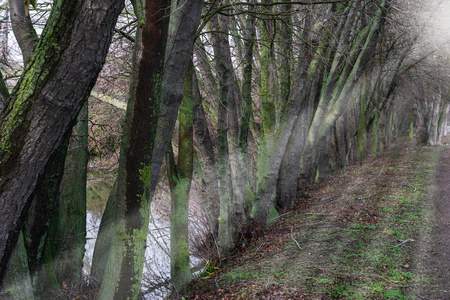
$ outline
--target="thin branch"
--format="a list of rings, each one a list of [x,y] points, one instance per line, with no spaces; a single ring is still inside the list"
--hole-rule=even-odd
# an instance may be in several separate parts
[[[294,237],[293,234],[293,229],[291,226],[291,237],[292,239],[296,244],[300,251],[301,249],[302,251],[302,248]]]
[[[288,2],[284,1],[280,2],[264,3],[244,2],[240,2],[229,4],[225,4],[221,6],[214,10],[209,9],[208,13],[202,16],[203,20],[198,29],[196,33],[196,37],[198,37],[203,29],[212,18],[217,14],[224,14],[223,11],[232,10],[236,9],[236,6],[247,6],[252,7],[256,6],[263,7],[268,7],[282,5],[296,5],[294,4],[301,5],[316,5],[333,4],[347,2],[350,0],[324,0],[322,1],[314,1],[316,2],[308,1],[302,1]],[[247,13],[262,14],[268,14],[264,12],[259,12],[243,10],[237,14]],[[216,2],[215,0],[213,6]]]
[[[416,241],[412,239],[408,239],[403,241],[402,242],[392,247],[394,248],[398,247],[408,242],[414,242]]]
[[[130,42],[135,43],[135,38],[128,34],[122,30],[119,29],[115,29],[114,31],[130,41]]]

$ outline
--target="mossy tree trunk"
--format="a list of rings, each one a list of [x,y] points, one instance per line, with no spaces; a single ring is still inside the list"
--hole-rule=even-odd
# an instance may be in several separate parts
[[[440,146],[444,131],[445,131],[446,120],[446,116],[448,112],[448,98],[443,92],[440,86],[437,89],[437,94],[435,97],[433,105],[432,114],[429,126],[429,144],[432,146]]]
[[[308,127],[311,119],[310,112],[311,108],[314,104],[312,100],[314,96],[314,91],[318,88],[317,86],[320,82],[320,73],[323,66],[322,60],[324,49],[326,46],[327,34],[318,46],[314,53],[310,54],[313,50],[308,46],[306,41],[310,41],[311,17],[308,13],[305,18],[305,28],[302,34],[302,39],[305,41],[300,51],[301,55],[297,58],[297,62],[295,72],[295,79],[290,91],[290,96],[299,101],[299,114],[295,121],[293,129],[288,141],[283,157],[278,175],[276,204],[279,209],[286,210],[293,207],[296,196],[296,192],[289,188],[292,182],[297,180],[292,175],[298,167],[301,156],[300,150],[304,143]]]
[[[179,106],[183,97],[185,74],[192,52],[193,43],[199,22],[202,5],[201,1],[192,1],[182,4],[177,2],[173,5],[180,8],[171,13],[170,20],[164,14],[170,6],[170,1],[156,1],[145,0],[143,7],[146,23],[139,28],[136,38],[132,81],[122,142],[117,189],[117,206],[115,231],[106,269],[100,291],[100,299],[136,299],[139,295],[145,252],[150,210],[150,202],[158,180],[159,174],[171,137],[177,116]]]
[[[300,51],[301,55],[298,59],[289,96],[290,96],[280,120],[279,125],[272,141],[264,143],[264,147],[258,153],[258,185],[254,201],[251,212],[251,217],[255,219],[262,227],[267,225],[270,210],[274,211],[273,207],[274,199],[280,204],[280,208],[286,208],[294,202],[285,197],[289,187],[286,183],[293,181],[298,181],[292,173],[289,165],[292,164],[293,168],[298,170],[297,145],[301,145],[301,139],[304,137],[305,125],[309,124],[309,116],[310,98],[316,88],[315,83],[318,77],[321,66],[321,59],[326,43],[321,43],[312,57],[309,54],[309,49],[305,43],[303,51]],[[306,42],[309,33],[308,28],[310,25],[306,18],[305,30],[302,34]],[[294,189],[293,197],[295,200],[296,189]],[[279,172],[283,165],[282,173]],[[282,178],[277,177],[281,174]],[[294,136],[296,140],[292,139]]]
[[[58,289],[57,282],[49,279],[55,277],[53,268],[51,252],[49,248],[48,238],[50,225],[50,221],[52,217],[58,197],[61,180],[64,169],[68,143],[69,134],[66,134],[64,141],[50,160],[45,168],[44,174],[38,182],[37,186],[27,221],[23,230],[25,238],[25,245],[27,250],[28,262],[28,266],[31,273],[35,292],[40,294],[50,290],[54,290]],[[27,8],[22,1],[10,0],[11,16],[13,30],[16,38],[22,51],[23,60],[25,65],[29,62],[37,42],[38,38],[30,19]],[[86,175],[77,178],[78,174],[68,180],[74,188],[71,193],[59,197],[59,201],[64,203],[66,196],[82,192],[86,182]],[[84,250],[84,240],[81,240],[81,245],[80,247],[83,252],[77,256],[79,263],[72,264],[73,260],[66,266],[70,277],[73,274],[80,274],[75,281],[81,280],[82,262]],[[82,225],[76,233],[85,233],[85,213],[83,214],[72,217]],[[85,133],[76,138],[81,138],[87,145],[87,119],[85,122]],[[83,111],[79,114],[86,120],[87,117],[87,103],[83,106],[86,108],[86,113],[83,115]],[[86,172],[87,156],[84,159],[84,173]],[[68,169],[78,168],[77,164],[72,164]],[[67,228],[67,222],[62,222],[62,228]],[[60,230],[56,227],[61,224],[53,224],[54,230]],[[65,278],[66,282],[70,283],[75,280]],[[71,181],[78,182],[82,183],[73,185]],[[82,200],[85,204],[85,195]],[[54,240],[62,237],[53,237]],[[71,219],[69,214],[66,219]],[[53,274],[49,278],[48,274]]]
[[[109,198],[107,202],[116,200],[114,208],[113,229],[107,264],[103,276],[96,275],[101,282],[100,299],[124,299],[137,297],[139,293],[146,244],[150,199],[150,185],[147,179],[149,170],[144,168],[151,164],[151,156],[154,145],[158,115],[159,99],[164,66],[164,57],[169,21],[166,12],[170,5],[170,1],[166,0],[156,1],[143,1],[143,8],[146,24],[137,28],[133,58],[133,67],[126,115],[121,143],[116,198]],[[106,207],[114,207],[108,203]],[[104,215],[105,219],[111,213]],[[96,241],[101,242],[102,238]]]
[[[17,244],[13,252],[12,257],[9,263],[7,272],[5,276],[3,294],[6,299],[22,300],[25,299],[30,300],[34,299],[33,290],[30,277],[28,268],[28,264],[27,253],[25,248],[23,234],[21,233],[18,240]]]
[[[4,284],[4,295],[9,296],[13,299],[21,300],[22,299],[34,299],[33,289],[28,265],[28,258],[24,240],[23,233],[21,232],[16,245],[11,256],[5,277]],[[0,71],[0,113],[1,113],[3,106],[9,98],[9,92],[6,86]]]
[[[277,111],[279,116],[276,118],[279,119],[284,110],[285,105],[289,101],[291,84],[291,62],[292,48],[293,38],[292,21],[292,17],[290,13],[292,10],[292,5],[289,0],[281,7],[281,11],[283,15],[281,18],[281,22],[279,22],[280,38],[279,46],[280,54],[279,74],[280,78],[280,99]]]
[[[307,110],[305,110],[305,103],[308,107],[308,101],[302,101],[303,98],[308,98],[308,93],[305,88],[307,74],[314,74],[317,68],[313,67],[310,70],[310,65],[307,56],[300,58],[296,67],[293,78],[293,83],[290,88],[289,99],[285,104],[283,114],[278,122],[279,126],[275,129],[275,123],[267,125],[272,129],[267,128],[262,130],[261,136],[263,135],[258,152],[258,169],[257,188],[254,197],[250,213],[251,220],[255,220],[260,226],[266,226],[269,220],[269,213],[272,214],[271,218],[276,217],[276,212],[274,206],[274,201],[277,197],[277,192],[280,170],[286,149],[292,146],[290,139],[294,130],[298,129],[302,130],[299,124],[306,121]],[[275,122],[275,120],[268,120],[269,123]],[[294,151],[295,146],[290,149]],[[304,33],[306,36],[307,28]],[[271,117],[275,117],[274,113]]]
[[[192,75],[193,85],[193,125],[198,145],[198,155],[205,182],[206,193],[204,198],[202,198],[203,207],[207,215],[208,225],[214,238],[217,238],[220,198],[216,162],[213,144],[208,127],[206,115],[202,105],[202,99],[199,87],[197,76],[194,71]]]
[[[350,46],[348,55],[342,66],[341,61],[342,56],[346,51],[338,50],[334,55],[333,62],[321,92],[319,103],[309,130],[307,139],[303,150],[300,174],[307,179],[312,177],[314,166],[316,159],[321,151],[328,134],[330,134],[336,120],[344,111],[360,77],[362,71],[364,71],[375,50],[379,34],[383,26],[388,8],[387,2],[383,1],[380,6],[376,11],[368,25],[360,30],[354,38],[354,43]],[[350,16],[341,35],[339,45],[348,45],[349,36],[352,31],[353,17]],[[296,184],[291,187],[297,189]]]
[[[218,113],[217,136],[217,170],[220,193],[220,208],[218,241],[221,251],[225,253],[233,246],[233,232],[231,220],[231,208],[233,201],[233,189],[231,181],[231,172],[229,158],[228,135],[228,110],[230,93],[232,91],[230,86],[234,76],[231,72],[232,70],[228,64],[230,60],[229,56],[228,27],[228,18],[220,15],[211,18],[211,28],[213,31],[211,35],[211,40],[214,51],[214,58],[216,67],[218,82]],[[228,45],[228,49],[224,48]]]
[[[64,173],[65,161],[70,137],[72,129],[68,131],[63,139],[63,142],[51,158],[44,169],[43,174],[39,179],[34,194],[28,216],[23,228],[25,244],[27,251],[28,261],[28,265],[32,279],[34,289],[37,295],[49,290],[53,290],[57,289],[57,282],[52,282],[47,280],[49,277],[45,274],[54,273],[50,278],[55,278],[54,269],[49,269],[50,260],[52,259],[51,255],[46,255],[46,253],[50,253],[49,234],[52,216],[58,199],[60,184]]]
[[[123,6],[123,0],[109,0],[87,6],[85,1],[71,0],[54,1],[52,11],[34,52],[0,117],[0,205],[4,208],[0,213],[0,217],[4,221],[0,227],[0,282],[2,282],[10,256],[19,236],[20,231],[25,221],[35,187],[49,160],[61,144],[68,129],[74,125],[77,115],[88,96],[104,63],[116,20]]]
[[[368,106],[369,99],[368,98],[369,88],[370,90],[369,84],[370,84],[367,73],[364,73],[363,85],[361,89],[361,93],[359,99],[359,107],[358,114],[359,116],[357,134],[357,155],[358,163],[362,164],[362,160],[365,155],[364,151],[365,151],[366,147],[367,137],[367,118],[366,118]]]
[[[88,152],[87,146],[88,142],[88,103],[87,100],[79,114],[77,124],[73,129],[65,162],[65,169],[60,188],[58,200],[54,213],[51,226],[50,247],[54,263],[56,275],[59,283],[65,282],[69,286],[80,281],[82,276],[83,260],[85,250],[86,236],[86,188],[87,174]]]
[[[303,146],[299,147],[302,149],[301,158],[301,169],[297,169],[301,173],[293,173],[294,179],[300,175],[302,185],[309,184],[314,180],[314,168],[320,149],[317,152],[314,145],[320,138],[325,138],[326,133],[332,132],[328,126],[333,126],[335,119],[327,120],[327,114],[332,112],[334,106],[345,81],[352,70],[352,67],[358,57],[360,47],[365,42],[366,30],[355,28],[355,22],[360,16],[361,12],[358,12],[357,2],[351,1],[344,5],[339,5],[333,15],[334,24],[329,27],[327,31],[330,39],[328,49],[325,53],[325,59],[327,62],[326,71],[323,75],[323,82],[321,88],[318,92],[317,101],[312,112],[312,120],[307,131],[307,137]],[[291,180],[292,184],[290,183],[291,195],[297,190],[298,186],[295,181]],[[340,106],[345,105],[350,95],[346,95],[345,100],[340,102]],[[318,134],[320,127],[324,128],[319,138]],[[353,32],[356,36],[352,37]],[[337,32],[336,36],[333,32]]]
[[[275,51],[274,46],[275,32],[274,23],[270,16],[272,12],[272,7],[270,4],[274,1],[270,0],[264,0],[263,3],[267,5],[263,9],[262,14],[267,15],[266,19],[259,20],[259,24],[261,40],[261,48],[260,52],[261,58],[261,109],[263,144],[269,144],[273,141],[270,141],[274,132],[277,121],[276,116],[278,101],[277,89],[275,83],[276,70],[275,59]]]
[[[327,161],[328,150],[326,146],[328,137],[337,117],[341,115],[345,108],[352,91],[356,84],[360,74],[370,59],[376,45],[378,34],[383,23],[386,10],[382,5],[369,25],[355,33],[354,20],[358,18],[358,3],[351,2],[338,6],[334,16],[337,24],[334,28],[332,36],[336,36],[325,43],[330,43],[325,57],[331,59],[331,63],[326,68],[327,72],[321,85],[320,96],[318,104],[313,106],[315,110],[313,119],[303,146],[299,148],[303,150],[302,157],[304,178],[310,183],[314,178],[315,163],[322,152],[322,162]],[[274,191],[271,185],[272,177],[277,178],[278,172],[275,171],[277,166],[277,158],[276,151],[268,151],[270,159],[269,168],[259,168],[265,175],[260,175],[260,184],[256,196],[255,204],[252,210],[252,214],[262,226],[267,223],[267,215],[272,204]],[[294,167],[293,172],[289,173],[290,180],[286,187],[284,195],[289,195],[295,200],[297,188],[297,178],[300,173],[298,156],[293,155],[288,157]],[[286,118],[281,124],[286,124],[285,131],[277,137],[287,136],[288,140],[292,136],[288,126],[290,119]],[[298,117],[300,113],[300,104],[293,110],[298,112],[285,115],[301,122],[305,117]],[[280,146],[289,144],[282,139],[278,139],[275,144],[284,152],[286,148]],[[315,94],[308,93],[307,99],[311,99],[310,103],[314,103]],[[311,91],[318,90],[313,86],[306,89]],[[290,101],[298,101],[302,98],[298,96]],[[300,123],[293,128],[301,128]],[[296,134],[296,137],[301,138],[302,134]],[[351,34],[356,34],[352,39]]]
[[[190,189],[193,173],[193,115],[192,86],[193,64],[191,63],[187,72],[183,100],[180,106],[179,113],[179,134],[178,163],[175,165],[173,151],[168,151],[168,174],[171,193],[170,227],[171,279],[173,297],[179,299],[179,293],[182,293],[191,280],[189,252],[189,233],[188,228],[189,206],[189,199]]]
[[[111,251],[112,239],[114,232],[116,218],[117,198],[117,178],[115,182],[111,189],[101,221],[95,244],[93,255],[90,275],[100,287],[102,284],[103,278],[106,268],[110,252]]]
[[[253,67],[254,56],[253,55],[254,41],[256,34],[256,20],[254,16],[248,15],[245,22],[244,43],[243,81],[242,82],[242,100],[239,123],[238,141],[237,141],[240,166],[238,171],[240,175],[236,181],[240,183],[239,187],[244,207],[249,205],[250,201],[248,191],[251,187],[250,179],[251,175],[251,170],[249,154],[249,144],[253,138],[251,131],[251,124],[254,123],[252,103],[252,89]],[[254,5],[250,5],[248,9],[253,9]]]

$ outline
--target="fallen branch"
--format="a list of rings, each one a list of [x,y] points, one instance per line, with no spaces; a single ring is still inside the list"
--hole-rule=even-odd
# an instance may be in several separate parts
[[[254,251],[256,252],[264,245],[268,243],[263,243]]]
[[[412,239],[408,239],[407,240],[401,241],[402,242],[397,245],[392,247],[394,248],[398,247],[408,242],[414,242],[416,241]]]
[[[296,244],[300,250],[302,250],[301,246],[299,244],[295,238],[294,239],[293,233],[293,229],[291,226],[291,237],[292,239]]]

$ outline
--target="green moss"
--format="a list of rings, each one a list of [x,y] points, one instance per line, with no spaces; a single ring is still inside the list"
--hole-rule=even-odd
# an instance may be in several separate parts
[[[150,187],[151,183],[151,174],[152,166],[150,163],[149,165],[145,165],[140,168],[142,169],[139,169],[139,175],[140,179],[144,185],[146,187]]]
[[[61,54],[61,49],[59,45],[61,41],[59,36],[52,35],[58,25],[57,21],[60,17],[60,10],[61,2],[57,2],[48,21],[44,31],[30,62],[27,66],[23,74],[19,85],[12,91],[11,100],[5,110],[6,114],[1,123],[0,148],[0,164],[5,164],[12,156],[13,143],[21,143],[13,137],[23,130],[21,126],[25,120],[27,113],[34,101],[36,97],[40,94],[39,91],[47,80],[53,66],[58,61]]]

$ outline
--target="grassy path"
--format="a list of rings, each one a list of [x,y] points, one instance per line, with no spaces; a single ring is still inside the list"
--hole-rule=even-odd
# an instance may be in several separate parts
[[[381,157],[368,159],[361,165],[349,167],[335,175],[330,181],[312,186],[294,210],[282,215],[279,221],[266,230],[242,252],[237,252],[218,269],[196,281],[186,299],[450,299],[442,298],[443,284],[447,284],[448,268],[438,273],[432,270],[430,262],[434,252],[435,268],[442,268],[441,260],[444,256],[448,259],[450,255],[449,239],[435,239],[442,234],[448,234],[448,216],[438,214],[446,211],[435,202],[436,197],[447,197],[448,191],[435,188],[435,177],[437,184],[450,176],[450,151],[443,148],[419,148],[406,143],[386,151]],[[439,169],[436,177],[436,167],[445,165],[439,159],[441,152],[443,161],[448,162],[448,176]],[[435,227],[436,222],[442,226]]]

